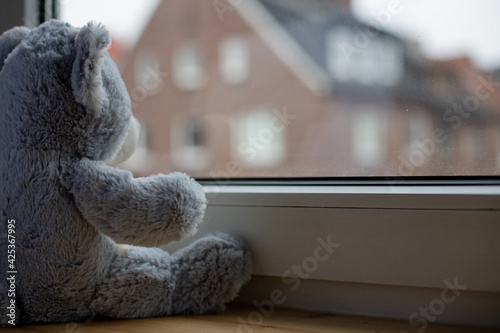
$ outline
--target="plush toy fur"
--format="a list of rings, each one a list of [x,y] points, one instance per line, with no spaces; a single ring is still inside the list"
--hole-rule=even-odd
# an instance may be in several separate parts
[[[106,50],[110,43],[109,33],[101,24],[90,23],[81,29],[53,20],[34,29],[14,28],[0,36],[0,245],[0,323],[8,326],[9,287],[7,269],[7,221],[15,220],[15,323],[82,321],[97,315],[115,318],[133,318],[179,314],[197,314],[222,311],[225,304],[236,296],[239,289],[249,278],[250,256],[247,248],[240,239],[224,234],[206,236],[172,255],[158,248],[151,248],[193,233],[203,218],[206,202],[202,187],[185,174],[177,173],[135,179],[130,172],[109,166],[105,163],[121,156],[124,142],[134,140],[135,125],[126,88]]]

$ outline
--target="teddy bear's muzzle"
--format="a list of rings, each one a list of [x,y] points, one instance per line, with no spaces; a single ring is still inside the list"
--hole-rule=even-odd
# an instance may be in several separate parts
[[[135,150],[138,143],[139,136],[140,132],[140,125],[136,118],[132,116],[130,122],[128,132],[124,142],[121,148],[111,161],[105,162],[109,165],[116,165],[126,160],[131,157]]]

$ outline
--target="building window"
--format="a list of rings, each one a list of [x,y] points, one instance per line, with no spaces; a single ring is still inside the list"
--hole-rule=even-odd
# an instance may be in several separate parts
[[[327,53],[327,66],[334,78],[340,81],[347,81],[351,78],[353,69],[350,65],[356,55],[350,48],[349,43],[352,43],[352,34],[349,29],[342,27],[333,30],[328,34],[326,47]]]
[[[273,112],[271,108],[263,106],[243,113],[237,118],[233,127],[234,146],[233,149],[237,158],[244,166],[253,167],[272,167],[281,163],[286,158],[285,133],[285,129]]]
[[[382,84],[389,86],[397,84],[403,76],[403,54],[402,47],[394,42],[393,40],[386,39],[378,41],[378,51],[377,53],[379,57],[379,70],[378,74]]]
[[[198,147],[200,147],[204,145],[204,129],[201,123],[195,120],[191,120],[187,122],[185,129],[185,144],[189,146]]]
[[[196,90],[203,86],[206,80],[205,60],[202,52],[196,44],[192,42],[186,42],[174,50],[173,57],[173,79],[175,83],[180,89],[187,90]]]
[[[432,120],[429,115],[420,110],[411,110],[412,113],[408,119],[408,129],[409,127],[408,136],[408,146],[410,150],[418,148],[419,144],[426,139],[432,137]]]
[[[248,48],[246,43],[242,38],[233,36],[225,39],[219,44],[219,68],[221,77],[223,81],[229,84],[238,84],[243,82],[247,78],[249,70]]]
[[[484,149],[485,145],[483,141],[483,136],[473,127],[464,127],[459,136],[461,152],[462,157],[460,161],[466,165],[479,165],[482,158],[482,150]]]
[[[380,84],[391,86],[397,83],[401,79],[403,70],[403,60],[402,47],[396,44],[393,40],[386,38],[374,37],[368,40],[361,46],[356,44],[357,41],[355,31],[344,27],[334,28],[328,35],[327,33],[326,47],[327,67],[334,78],[340,81],[354,81],[363,84]]]
[[[172,160],[175,166],[182,169],[190,171],[196,171],[205,169],[209,166],[212,157],[208,148],[207,148],[205,123],[195,118],[189,118],[187,119],[180,119],[172,122],[173,147],[172,152]]]
[[[373,110],[366,110],[354,116],[352,120],[352,150],[353,158],[356,164],[363,167],[374,167],[378,165],[384,160],[385,148],[382,135],[383,131],[383,124],[381,119],[381,115]]]

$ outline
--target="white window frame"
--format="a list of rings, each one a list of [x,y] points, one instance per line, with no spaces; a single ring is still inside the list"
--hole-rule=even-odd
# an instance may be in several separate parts
[[[500,198],[500,185],[405,185],[389,181],[384,185],[274,186],[209,185],[205,187],[209,202],[205,222],[195,237],[219,231],[237,234],[246,239],[252,249],[254,263],[253,280],[241,291],[240,302],[256,305],[272,300],[273,290],[283,291],[287,302],[273,305],[309,310],[395,318],[407,320],[422,307],[437,303],[446,287],[445,280],[452,282],[455,278],[467,288],[434,319],[433,323],[449,323],[465,325],[500,326],[497,310],[500,303]],[[332,242],[341,244],[328,259],[317,263],[317,269],[311,270],[295,291],[287,273],[293,265],[310,264],[318,244],[318,237],[325,239],[329,234]],[[180,242],[169,245],[165,249],[172,251],[194,241],[192,236]],[[409,324],[409,331],[420,328]]]

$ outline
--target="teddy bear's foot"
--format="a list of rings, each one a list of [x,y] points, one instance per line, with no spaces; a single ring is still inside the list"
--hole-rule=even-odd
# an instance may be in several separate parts
[[[118,245],[116,252],[111,264],[106,278],[100,282],[90,307],[93,312],[100,316],[115,318],[140,318],[167,315],[171,313],[171,298],[174,288],[174,284],[170,266],[170,255],[165,251],[158,248],[148,248]]]
[[[239,238],[226,234],[219,233],[203,237],[187,247],[178,251],[172,255],[172,275],[175,280],[175,286],[172,298],[172,314],[198,314],[224,311],[226,303],[234,299],[237,295],[241,286],[249,280],[251,268],[250,252],[246,244]]]

